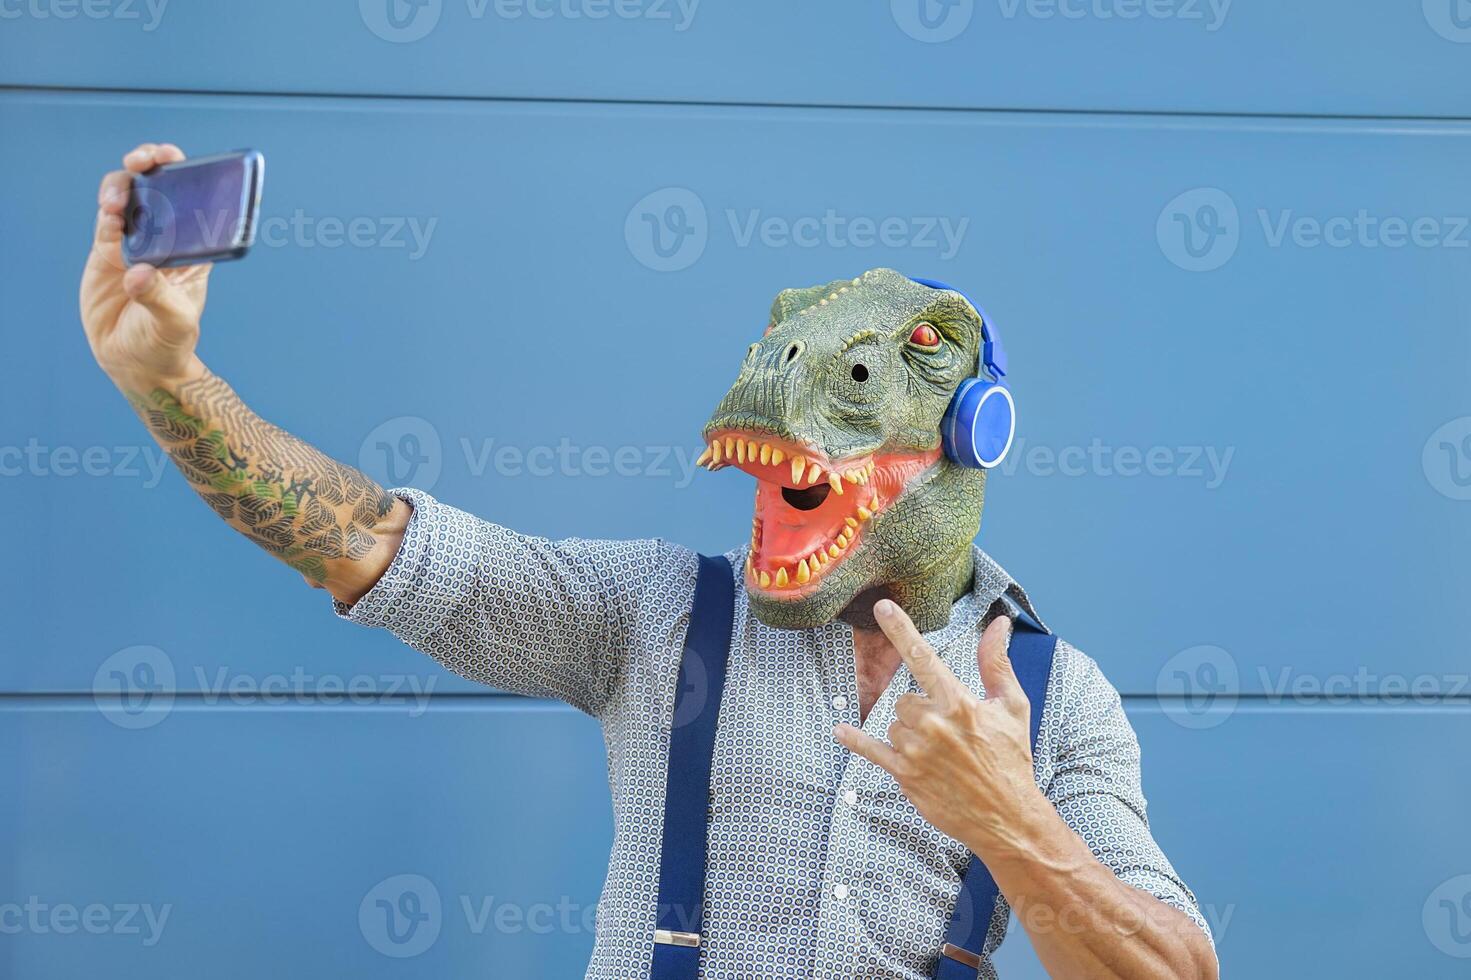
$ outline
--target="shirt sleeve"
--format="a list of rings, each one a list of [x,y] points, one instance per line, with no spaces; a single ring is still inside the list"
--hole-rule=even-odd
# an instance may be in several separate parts
[[[442,503],[420,490],[398,489],[390,491],[414,507],[397,555],[375,586],[351,607],[334,602],[337,615],[361,625],[382,627],[460,676],[515,693],[559,699],[596,716],[617,688],[633,648],[642,598],[652,588],[687,575],[692,599],[694,554],[658,539],[619,541],[568,539],[556,541],[520,534]]]
[[[1153,837],[1147,820],[1147,805],[1141,786],[1139,741],[1122,707],[1120,696],[1092,659],[1060,640],[1056,662],[1062,684],[1049,691],[1048,710],[1063,710],[1055,768],[1046,793],[1065,821],[1088,844],[1097,859],[1112,870],[1120,880],[1151,895],[1189,916],[1215,945],[1208,925],[1201,913],[1195,895],[1180,878]]]

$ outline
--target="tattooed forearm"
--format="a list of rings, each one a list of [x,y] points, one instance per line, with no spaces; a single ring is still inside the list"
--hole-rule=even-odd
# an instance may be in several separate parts
[[[129,395],[134,408],[200,496],[229,524],[315,582],[321,585],[328,576],[328,562],[335,559],[360,560],[369,554],[375,543],[373,527],[392,510],[394,498],[361,472],[339,463],[253,413],[224,381],[210,373],[170,391],[162,388]]]

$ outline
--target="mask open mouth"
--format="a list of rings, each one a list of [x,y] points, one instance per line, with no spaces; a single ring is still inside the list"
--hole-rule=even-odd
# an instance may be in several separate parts
[[[829,573],[863,547],[869,523],[893,503],[916,476],[938,463],[940,448],[923,452],[875,452],[833,460],[819,450],[783,438],[751,430],[717,430],[707,434],[709,445],[698,461],[712,470],[733,465],[758,479],[750,549],[746,566],[747,588],[780,599],[800,599],[814,592]]]

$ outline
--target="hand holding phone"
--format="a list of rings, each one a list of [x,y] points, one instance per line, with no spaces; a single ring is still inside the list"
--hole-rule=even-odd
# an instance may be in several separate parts
[[[126,210],[122,254],[128,265],[144,263],[163,268],[243,258],[254,240],[263,181],[264,159],[258,151],[246,150],[168,163],[134,176]]]
[[[130,397],[153,390],[153,386],[198,376],[205,371],[196,351],[212,266],[205,257],[214,253],[217,240],[184,241],[188,248],[179,250],[180,235],[154,242],[140,234],[134,238],[134,254],[177,265],[182,260],[202,262],[179,268],[159,268],[150,262],[127,259],[124,252],[129,210],[142,195],[134,195],[134,183],[156,175],[186,160],[182,149],[171,143],[144,143],[124,155],[121,169],[103,175],[96,197],[97,215],[94,237],[82,277],[79,300],[81,316],[91,350],[100,366]],[[249,241],[231,233],[237,245]],[[158,220],[157,213],[141,216]]]

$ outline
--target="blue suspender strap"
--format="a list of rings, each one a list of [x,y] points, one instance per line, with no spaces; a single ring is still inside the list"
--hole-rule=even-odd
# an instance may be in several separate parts
[[[657,911],[651,980],[695,980],[698,971],[704,894],[709,786],[715,738],[733,625],[734,585],[732,567],[724,557],[701,557],[690,619],[679,669],[668,758]]]
[[[962,883],[961,893],[945,935],[945,940],[934,975],[935,980],[975,980],[981,961],[980,957],[999,895],[998,886],[983,862],[973,855]],[[1048,683],[1054,658],[1056,637],[1046,633],[1032,617],[1023,613],[1015,616],[1009,651],[1015,673],[1030,703],[1030,744],[1035,755]]]

